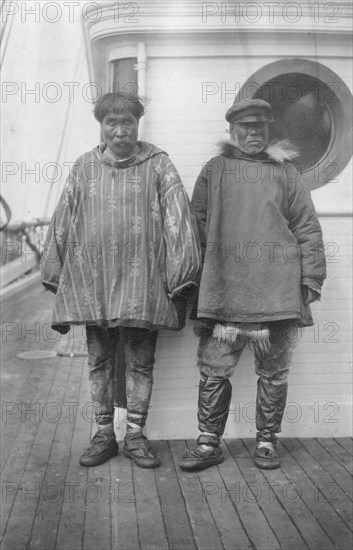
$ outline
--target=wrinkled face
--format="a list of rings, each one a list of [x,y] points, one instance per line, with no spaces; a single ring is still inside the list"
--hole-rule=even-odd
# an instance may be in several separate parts
[[[237,122],[230,124],[230,131],[231,139],[240,150],[251,156],[255,155],[264,150],[268,142],[268,122]]]
[[[103,137],[105,143],[118,159],[124,159],[132,156],[136,149],[136,145],[138,137],[138,121],[132,114],[127,111],[120,111],[116,113],[113,112],[106,115],[103,120],[101,125]]]

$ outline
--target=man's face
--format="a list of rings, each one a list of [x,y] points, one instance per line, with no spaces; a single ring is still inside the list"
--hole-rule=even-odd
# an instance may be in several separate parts
[[[135,151],[138,135],[138,120],[130,113],[126,111],[122,111],[117,113],[110,113],[105,116],[101,124],[103,137],[105,143],[118,159],[124,159],[132,156]]]
[[[230,131],[231,139],[240,150],[251,156],[258,154],[265,149],[268,141],[268,122],[237,122],[230,124]]]

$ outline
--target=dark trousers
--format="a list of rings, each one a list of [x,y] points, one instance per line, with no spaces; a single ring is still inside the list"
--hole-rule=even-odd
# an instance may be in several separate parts
[[[258,376],[256,407],[256,425],[258,432],[258,439],[265,440],[274,440],[274,434],[281,431],[281,424],[286,403],[288,383],[287,378],[291,364],[292,354],[296,341],[292,330],[296,328],[295,322],[282,321],[270,323],[270,350],[266,353],[262,354],[254,349],[255,361],[255,371]],[[198,366],[200,370],[201,378],[199,388],[198,418],[200,430],[216,434],[219,436],[223,435],[228,416],[232,393],[232,389],[229,379],[234,372],[247,342],[243,337],[238,338],[235,343],[219,341],[212,336],[212,330],[206,330],[201,334],[198,350]]]
[[[155,360],[155,349],[158,332],[137,328],[125,328],[124,335],[124,346],[126,369],[127,420],[144,427],[148,412],[153,384],[153,371]],[[114,416],[114,376],[116,353],[119,337],[119,328],[104,328],[94,325],[87,325],[86,329],[88,353],[89,380],[92,400],[95,407],[96,422],[101,425],[113,422]]]

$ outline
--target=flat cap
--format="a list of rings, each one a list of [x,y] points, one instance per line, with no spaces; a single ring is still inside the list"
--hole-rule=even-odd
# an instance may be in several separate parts
[[[272,108],[270,104],[263,100],[259,99],[244,99],[239,101],[235,98],[234,104],[226,111],[225,117],[228,122],[269,122],[273,120],[271,114]]]

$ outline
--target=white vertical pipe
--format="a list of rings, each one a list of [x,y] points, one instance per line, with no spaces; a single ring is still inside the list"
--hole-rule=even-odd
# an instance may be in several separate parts
[[[146,79],[147,61],[147,57],[146,44],[143,42],[139,42],[138,45],[137,63],[136,66],[137,73],[138,93],[143,99],[146,93]],[[139,124],[139,138],[142,139],[143,137],[144,128],[145,124],[144,117],[142,117]]]

